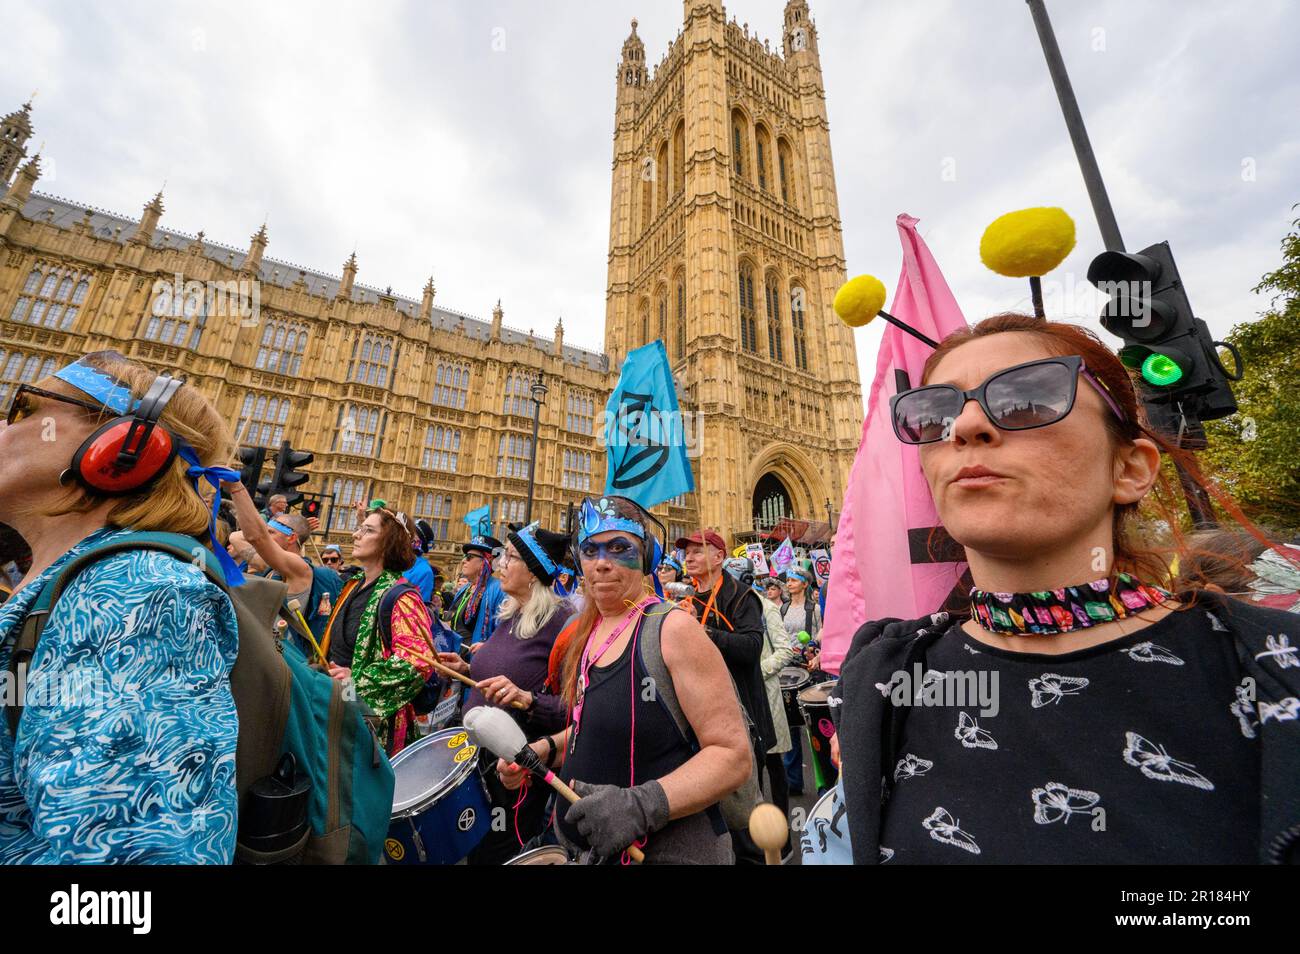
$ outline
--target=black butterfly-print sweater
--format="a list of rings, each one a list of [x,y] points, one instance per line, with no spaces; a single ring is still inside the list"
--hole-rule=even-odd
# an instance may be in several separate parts
[[[866,623],[856,632],[831,701],[843,762],[842,777],[854,863],[878,864],[884,809],[892,792],[909,706],[894,706],[891,696],[881,691],[899,672],[913,673],[918,662],[924,671],[927,650],[955,624],[946,612],[915,620],[882,619]],[[1227,632],[1216,631],[1206,616],[1206,639],[1231,639],[1244,676],[1253,679],[1259,747],[1259,862],[1275,864],[1300,864],[1300,652],[1285,649],[1300,647],[1300,616],[1255,606],[1212,593],[1180,596],[1180,601],[1195,606],[1178,612],[1209,611],[1222,621]]]

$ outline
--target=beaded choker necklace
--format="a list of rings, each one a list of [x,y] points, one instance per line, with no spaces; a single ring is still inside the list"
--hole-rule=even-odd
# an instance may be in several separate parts
[[[1113,582],[1107,579],[1052,590],[1023,593],[990,593],[972,588],[970,595],[973,619],[986,631],[1007,635],[1050,635],[1098,625],[1124,618],[1171,599],[1171,594],[1166,590],[1135,581],[1130,575],[1120,573]]]

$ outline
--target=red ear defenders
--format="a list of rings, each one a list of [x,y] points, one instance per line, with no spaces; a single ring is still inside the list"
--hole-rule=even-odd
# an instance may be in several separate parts
[[[158,422],[168,403],[184,383],[183,379],[160,374],[131,414],[114,418],[95,430],[74,453],[68,474],[87,491],[104,496],[125,496],[145,489],[165,473],[178,454],[180,439]]]

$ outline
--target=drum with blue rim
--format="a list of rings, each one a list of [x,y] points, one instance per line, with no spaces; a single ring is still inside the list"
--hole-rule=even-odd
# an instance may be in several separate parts
[[[441,730],[406,747],[391,760],[395,776],[394,800],[390,827],[385,845],[386,861],[391,864],[450,865],[464,859],[486,834],[491,823],[489,800],[477,769],[478,750],[462,727],[452,726]]]

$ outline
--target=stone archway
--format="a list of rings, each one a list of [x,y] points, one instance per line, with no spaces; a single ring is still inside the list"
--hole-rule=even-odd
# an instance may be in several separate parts
[[[824,512],[824,502],[828,495],[826,479],[803,450],[788,442],[776,442],[763,448],[755,457],[748,470],[746,486],[753,488],[754,506],[776,492],[772,480],[779,485],[790,505],[788,516],[811,521],[825,518],[818,516]],[[763,487],[770,489],[760,493]]]

